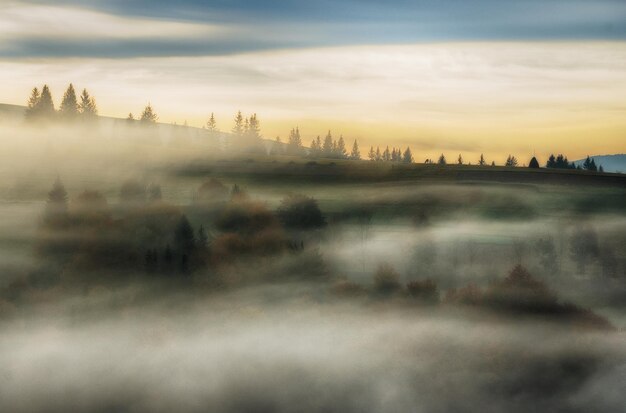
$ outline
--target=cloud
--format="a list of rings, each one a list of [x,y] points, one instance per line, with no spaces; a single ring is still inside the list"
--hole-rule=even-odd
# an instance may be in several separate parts
[[[469,3],[461,0],[431,1],[394,0],[387,2],[349,0],[306,2],[291,0],[264,2],[247,0],[215,1],[182,0],[177,2],[140,0],[131,2],[118,0],[58,1],[41,0],[37,1],[16,1],[0,7],[0,36],[5,40],[0,48],[0,57],[126,57],[223,55],[258,50],[345,45],[415,43],[419,42],[485,40],[626,39],[626,3],[614,0],[582,1],[549,0],[511,1],[480,0]]]

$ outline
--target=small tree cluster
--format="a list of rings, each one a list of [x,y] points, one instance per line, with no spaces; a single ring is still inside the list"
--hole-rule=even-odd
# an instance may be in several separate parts
[[[555,158],[554,154],[551,154],[548,159],[546,166],[547,168],[564,169],[576,169],[576,166],[572,163],[569,162],[567,157],[562,154],[558,154]]]
[[[340,159],[352,159],[356,160],[360,159],[360,153],[356,139],[354,142],[352,149],[349,155],[343,136],[341,134],[338,140],[333,139],[330,129],[322,142],[319,134],[311,143],[309,155],[312,157],[320,157]]]
[[[32,89],[28,102],[25,116],[27,120],[40,120],[51,119],[56,117],[68,121],[72,121],[80,118],[88,120],[96,117],[98,112],[96,103],[94,98],[84,88],[79,103],[73,84],[70,84],[65,92],[58,113],[55,109],[54,104],[50,90],[48,86],[44,85],[41,91],[36,87]]]
[[[400,148],[393,147],[390,151],[388,145],[382,153],[379,146],[375,151],[372,145],[368,153],[368,158],[370,161],[385,162],[395,162],[412,163],[414,160],[412,153],[408,146],[403,153]]]
[[[238,111],[234,119],[234,124],[231,132],[240,142],[246,146],[258,146],[261,140],[260,123],[256,114],[256,113],[244,118],[241,111]]]
[[[514,167],[518,166],[518,161],[516,157],[509,154],[505,162],[505,166],[510,167]]]

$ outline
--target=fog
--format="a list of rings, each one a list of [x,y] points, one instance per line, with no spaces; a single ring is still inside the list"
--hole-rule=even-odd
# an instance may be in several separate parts
[[[576,332],[537,323],[508,324],[464,316],[354,305],[320,303],[307,297],[272,304],[258,298],[272,293],[267,291],[247,291],[243,293],[180,306],[169,300],[165,306],[128,310],[114,316],[50,316],[4,326],[0,344],[3,373],[0,377],[0,407],[6,411],[244,411],[367,412],[525,411],[622,412],[626,354],[623,334]]]
[[[499,167],[484,167],[493,177],[468,183],[458,179],[470,166],[395,165],[289,155],[268,141],[251,150],[233,144],[224,136],[189,128],[159,125],[144,126],[103,119],[96,123],[73,125],[6,122],[0,126],[4,146],[0,161],[0,411],[46,411],[125,412],[163,411],[276,412],[485,412],[620,412],[626,402],[622,391],[626,378],[626,217],[624,185],[599,180],[597,185],[582,185],[573,171],[570,184],[498,181]]]

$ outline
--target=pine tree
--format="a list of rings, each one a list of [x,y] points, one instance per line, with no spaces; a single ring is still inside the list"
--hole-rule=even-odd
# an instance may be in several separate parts
[[[317,154],[318,150],[317,143],[316,139],[312,139],[312,141],[310,145],[310,154],[311,156],[315,156]]]
[[[457,160],[457,164],[459,165],[463,165],[463,160],[461,155],[460,153]]]
[[[546,165],[547,168],[555,168],[556,166],[556,159],[553,153],[549,157],[547,162]]]
[[[378,161],[382,161],[382,155],[379,146],[377,146],[375,157],[375,160]]]
[[[95,100],[93,97],[91,97],[86,89],[83,89],[81,96],[81,101],[78,107],[80,113],[84,119],[92,119],[96,117],[98,112]]]
[[[518,162],[515,156],[512,156],[509,154],[505,163],[505,166],[510,167],[516,167],[518,164]]]
[[[376,159],[376,155],[373,146],[371,146],[369,151],[368,154],[368,159],[371,161],[375,161]]]
[[[135,120],[133,114],[131,113],[129,113],[126,119],[127,122],[131,123]]]
[[[539,164],[539,163],[535,156],[533,156],[530,161],[528,167],[531,168],[535,168],[535,169],[540,167]]]
[[[35,112],[38,118],[50,118],[54,117],[55,113],[54,105],[49,87],[46,85],[43,86],[39,99],[35,108]]]
[[[232,128],[232,133],[237,137],[241,137],[243,136],[245,131],[244,126],[244,120],[241,111],[238,111],[237,115],[235,116],[233,130]]]
[[[412,153],[409,147],[407,147],[403,154],[403,162],[406,163],[413,163],[414,160],[413,157]]]
[[[246,133],[248,144],[255,145],[259,143],[261,139],[260,127],[260,123],[258,120],[256,113],[252,115],[247,120],[247,124]]]
[[[329,157],[333,156],[333,143],[332,136],[330,130],[329,130],[324,140],[322,148],[324,156]]]
[[[382,158],[383,161],[391,161],[391,153],[388,146],[387,146],[385,150],[383,151]]]
[[[302,153],[303,146],[300,133],[298,127],[291,129],[288,142],[288,153],[293,155],[297,155]]]
[[[211,113],[211,115],[209,119],[206,124],[206,128],[210,133],[214,133],[218,132],[218,128],[217,127],[215,118],[213,113]]]
[[[140,120],[143,124],[154,124],[158,120],[158,116],[156,114],[153,110],[151,104],[148,104],[142,113]]]
[[[347,150],[346,148],[344,139],[342,135],[340,135],[340,137],[337,143],[335,151],[337,157],[341,159],[343,159],[347,158]]]
[[[361,159],[361,155],[357,141],[356,139],[353,144],[352,150],[350,154],[350,159],[353,160],[359,160]]]
[[[71,120],[76,118],[78,114],[78,105],[76,93],[74,88],[72,84],[70,83],[63,97],[61,105],[59,111],[61,116],[66,119]]]
[[[444,154],[441,154],[438,160],[438,164],[441,165],[446,165],[446,160]]]
[[[478,164],[478,165],[483,166],[487,163],[486,162],[484,158],[483,154],[481,154],[480,157]]]
[[[36,117],[37,113],[36,111],[39,103],[40,98],[40,94],[38,88],[34,87],[31,92],[28,102],[26,111],[25,116],[28,119],[32,119]]]

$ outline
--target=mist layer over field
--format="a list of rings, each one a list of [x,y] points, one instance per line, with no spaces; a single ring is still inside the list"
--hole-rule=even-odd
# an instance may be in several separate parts
[[[272,298],[284,296],[285,291],[275,288],[240,293],[193,303],[165,299],[164,305],[102,314],[44,317],[4,326],[0,344],[3,373],[0,379],[0,407],[7,411],[167,411],[368,412],[525,411],[620,412],[623,407],[622,383],[626,380],[624,334],[578,332],[540,323],[509,323],[490,321],[476,315],[440,314],[421,310],[396,310],[383,306],[365,307],[354,305],[321,303],[309,296],[275,302]]]
[[[399,166],[370,162],[317,159],[271,153],[276,148],[266,141],[262,152],[247,152],[198,131],[103,122],[98,125],[1,126],[6,145],[0,156],[0,411],[56,411],[387,412],[509,411],[620,412],[626,402],[622,390],[626,377],[626,254],[626,191],[619,176],[538,170],[537,175],[565,180],[566,184],[525,182],[522,168],[417,165]],[[488,174],[489,179],[465,180],[474,171]]]

